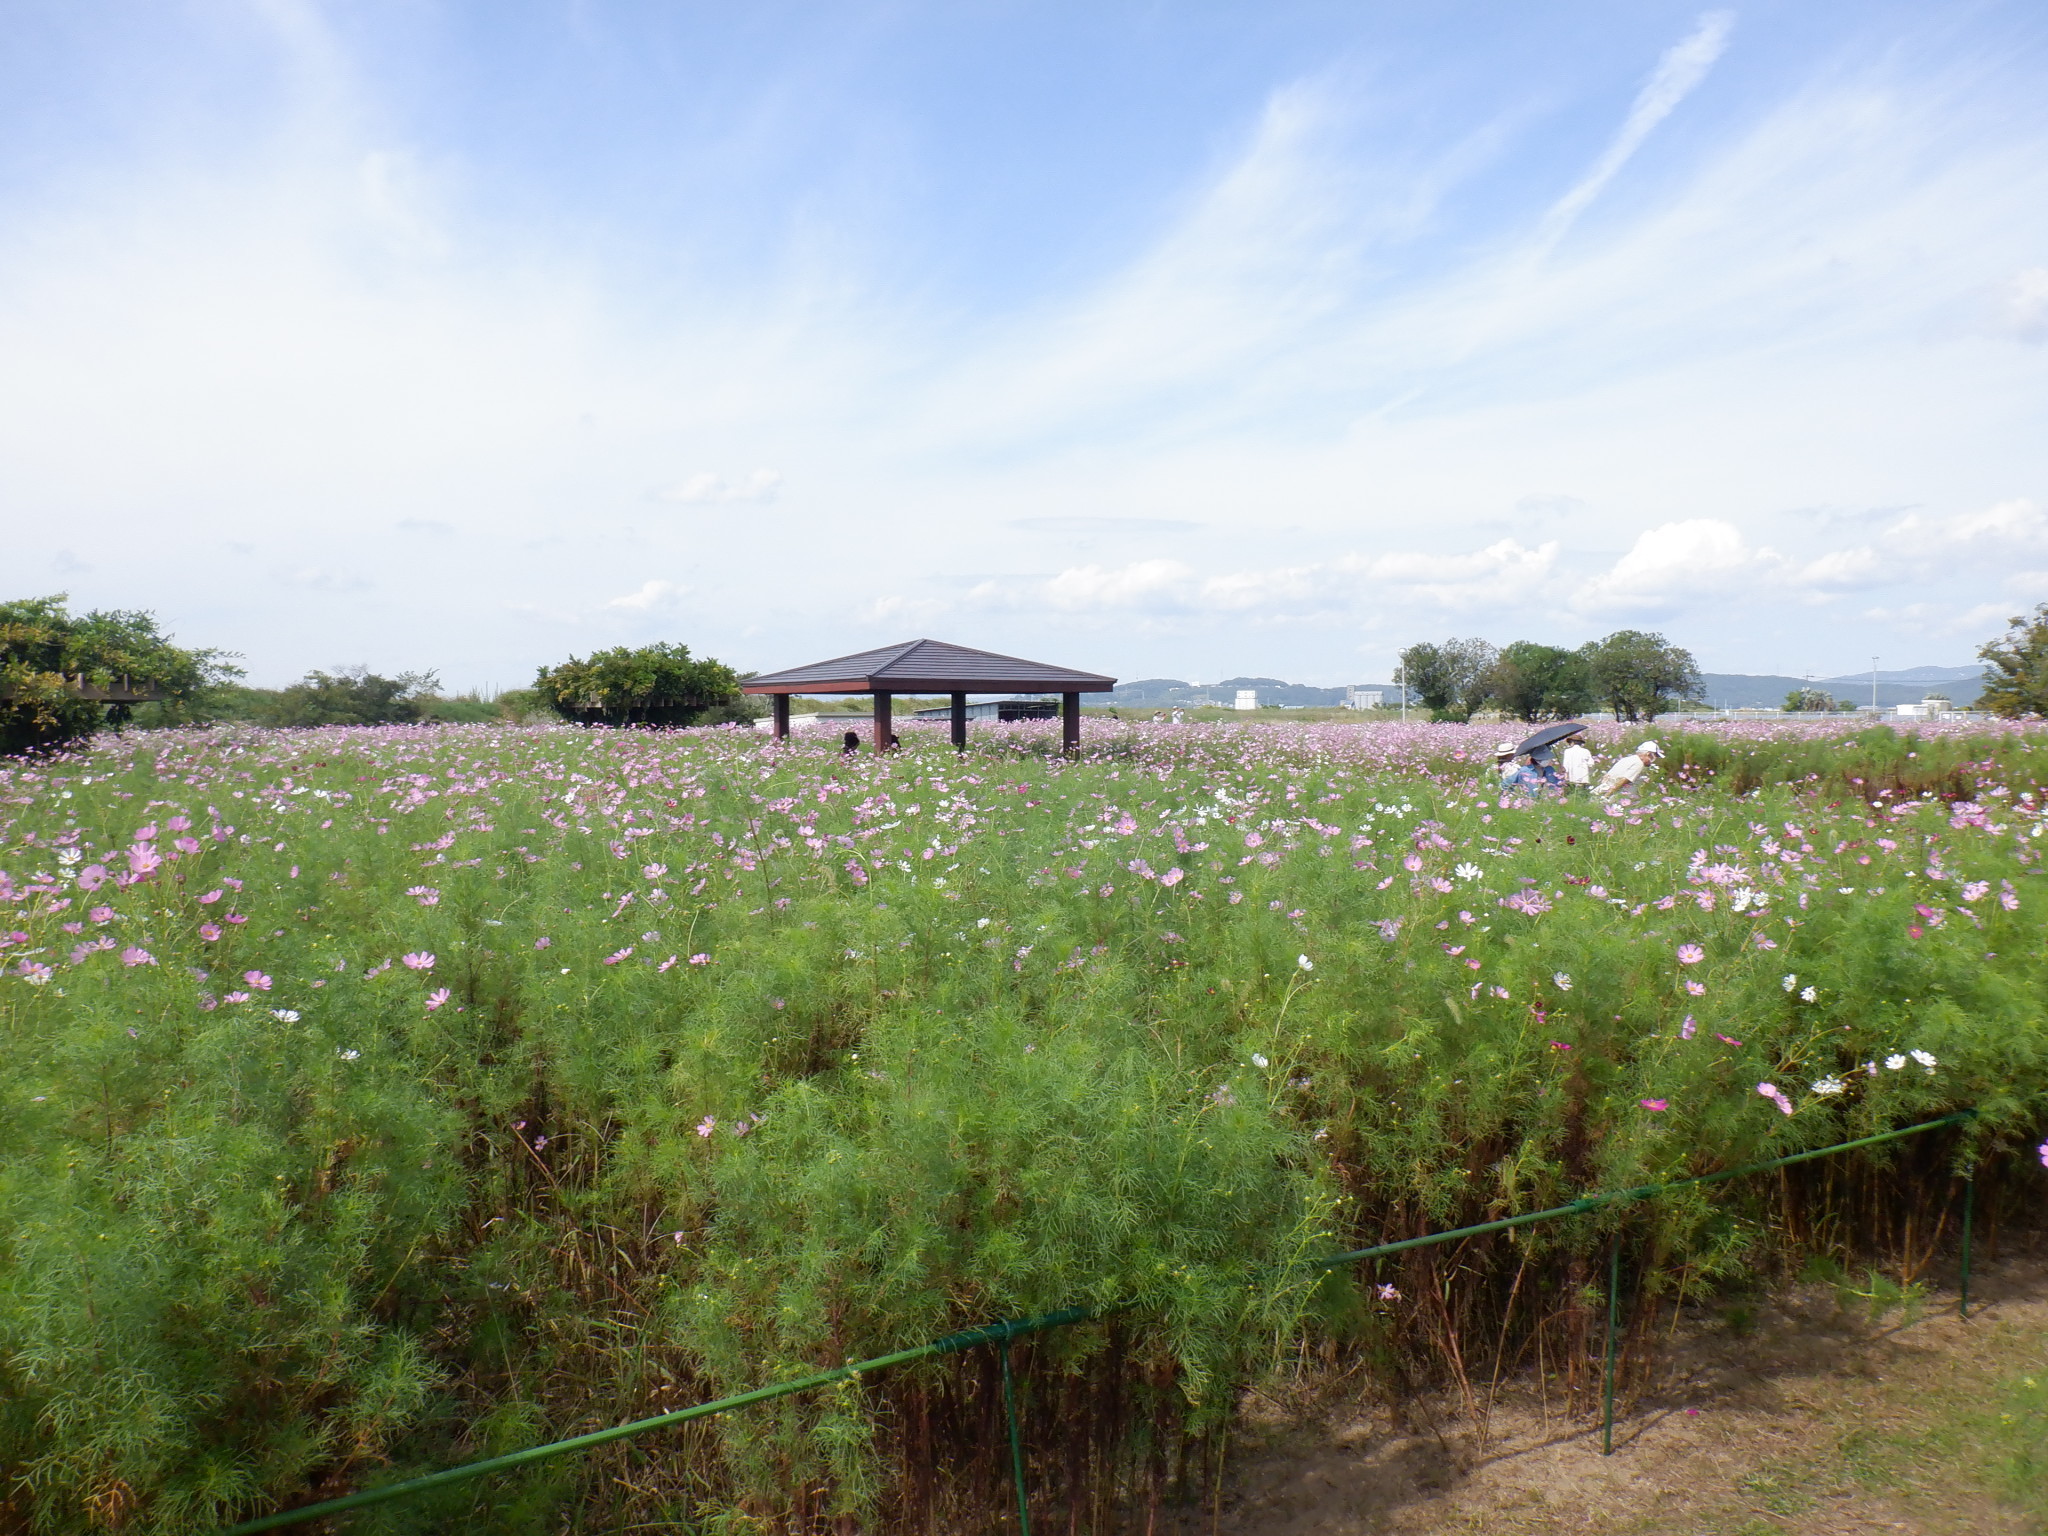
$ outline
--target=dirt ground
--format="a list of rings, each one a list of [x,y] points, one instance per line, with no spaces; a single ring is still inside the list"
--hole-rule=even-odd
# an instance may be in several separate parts
[[[1616,1422],[1613,1455],[1603,1457],[1598,1419],[1563,1422],[1555,1395],[1546,1410],[1528,1381],[1501,1390],[1485,1434],[1454,1398],[1415,1406],[1403,1433],[1381,1404],[1327,1399],[1308,1424],[1253,1403],[1249,1417],[1267,1421],[1228,1453],[1235,1465],[1218,1505],[1179,1515],[1173,1536],[1374,1536],[1670,1533],[1674,1536],[1846,1536],[1898,1531],[1918,1536],[2048,1536],[2048,1254],[2010,1254],[1979,1269],[1968,1322],[1957,1320],[1953,1292],[1931,1291],[1917,1309],[1893,1308],[1874,1321],[1868,1305],[1834,1287],[1801,1286],[1748,1313],[1709,1309],[1682,1320],[1654,1381]]]

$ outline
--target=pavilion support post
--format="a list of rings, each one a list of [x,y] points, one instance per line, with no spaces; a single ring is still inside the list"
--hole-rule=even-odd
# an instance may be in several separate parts
[[[959,751],[964,751],[967,743],[967,696],[965,692],[953,692],[950,696],[951,709],[950,720],[952,745]]]
[[[888,692],[878,692],[873,695],[874,707],[874,749],[877,754],[886,752],[889,748],[893,732],[892,717],[892,707],[893,695]]]
[[[1080,696],[1078,692],[1067,692],[1062,694],[1062,732],[1064,752],[1070,755],[1078,753],[1081,734]]]
[[[790,723],[790,709],[789,694],[778,693],[771,696],[774,738],[779,741],[788,738]]]

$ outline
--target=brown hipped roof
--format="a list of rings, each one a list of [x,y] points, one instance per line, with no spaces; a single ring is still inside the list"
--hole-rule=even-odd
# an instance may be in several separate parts
[[[919,639],[752,678],[741,685],[749,694],[1003,692],[1095,692],[1113,690],[1116,679],[928,639]]]

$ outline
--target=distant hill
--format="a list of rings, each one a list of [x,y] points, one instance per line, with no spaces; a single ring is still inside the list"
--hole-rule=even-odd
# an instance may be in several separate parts
[[[1829,693],[1838,700],[1867,705],[1872,702],[1872,682],[1868,673],[1809,680],[1788,676],[1702,673],[1704,701],[1717,707],[1738,708],[1780,707],[1790,690],[1810,687]],[[1929,667],[1877,672],[1876,702],[1882,707],[1918,702],[1930,692],[1944,692],[1958,707],[1973,703],[1981,689],[1981,667]]]

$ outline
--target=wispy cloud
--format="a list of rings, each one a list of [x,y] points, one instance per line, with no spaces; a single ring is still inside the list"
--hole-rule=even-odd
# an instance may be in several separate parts
[[[688,588],[666,580],[652,579],[642,584],[636,591],[610,599],[605,606],[610,609],[634,611],[645,613],[668,606],[687,592]]]
[[[1587,173],[1549,208],[1538,231],[1532,254],[1544,254],[1553,248],[1621,170],[1659,124],[1701,83],[1725,49],[1735,20],[1732,11],[1706,12],[1690,35],[1667,50],[1635,99],[1619,131]]]
[[[771,502],[779,495],[783,475],[772,469],[758,469],[745,476],[730,478],[709,472],[700,473],[673,487],[653,493],[653,500],[673,503],[700,505]]]

